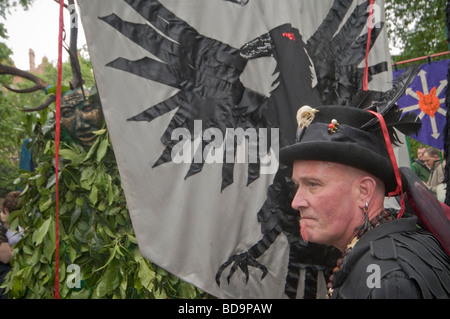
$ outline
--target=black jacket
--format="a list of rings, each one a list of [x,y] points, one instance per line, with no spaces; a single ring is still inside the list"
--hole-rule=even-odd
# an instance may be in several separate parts
[[[417,217],[405,217],[400,219],[380,225],[362,236],[350,253],[345,258],[342,268],[334,274],[334,289],[331,299],[425,299],[442,298],[450,298],[450,258],[435,237],[430,232],[417,228]]]

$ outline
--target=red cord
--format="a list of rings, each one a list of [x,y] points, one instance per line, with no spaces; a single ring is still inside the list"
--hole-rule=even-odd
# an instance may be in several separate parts
[[[59,154],[60,132],[60,116],[61,94],[62,70],[62,53],[63,31],[64,25],[63,16],[64,4],[64,0],[60,0],[59,25],[58,48],[58,55],[57,68],[58,74],[57,83],[56,102],[55,100],[56,108],[55,106],[56,111],[55,118],[56,116],[55,131],[55,156],[56,196],[56,228],[55,263],[55,299],[59,299],[59,201],[58,188]]]
[[[378,113],[369,110],[368,112],[372,113],[379,119],[383,134],[391,161],[393,168],[397,184],[396,190],[388,194],[389,197],[397,195],[401,195],[401,209],[399,213],[397,218],[401,218],[403,214],[405,207],[402,183],[400,172],[397,163],[396,159],[390,139],[388,130],[386,124],[382,115]]]
[[[368,34],[366,50],[365,59],[365,64],[363,78],[363,89],[364,91],[368,91],[368,56],[370,51],[371,37],[373,27],[372,22],[373,11],[374,5],[374,0],[371,0],[370,3],[369,7],[368,28]]]

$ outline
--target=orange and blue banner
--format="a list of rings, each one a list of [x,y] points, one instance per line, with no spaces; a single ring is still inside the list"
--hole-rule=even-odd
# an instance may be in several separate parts
[[[447,83],[447,73],[449,60],[442,60],[424,64],[420,67],[420,71],[403,96],[398,100],[398,104],[404,112],[412,112],[418,115],[422,122],[422,127],[419,133],[411,137],[422,143],[442,150],[444,147],[444,128],[446,124],[446,116],[447,110],[445,101],[446,97]],[[404,72],[404,68],[394,72],[394,78]]]

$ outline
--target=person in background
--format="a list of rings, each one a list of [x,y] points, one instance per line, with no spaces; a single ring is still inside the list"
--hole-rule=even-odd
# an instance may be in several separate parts
[[[429,179],[430,174],[430,170],[429,169],[423,160],[423,155],[426,149],[426,147],[419,147],[417,151],[417,158],[413,161],[412,166],[412,171],[425,183],[427,183]]]
[[[444,167],[441,161],[438,150],[434,148],[427,148],[424,153],[422,158],[425,163],[430,170],[430,175],[428,180],[426,184],[428,186],[435,196],[437,197],[438,189],[444,180]]]
[[[3,226],[7,229],[6,235],[8,239],[8,243],[12,246],[16,244],[23,236],[23,230],[19,227],[19,231],[13,231],[9,229],[9,220],[8,220],[10,213],[18,209],[19,201],[20,191],[11,191],[4,198],[2,203],[3,209],[1,213],[1,222]]]
[[[0,224],[0,285],[3,283],[4,279],[7,274],[11,269],[11,267],[9,263],[13,256],[13,252],[12,248],[8,242],[7,234],[7,229],[4,225]],[[7,294],[4,294],[4,288],[0,288],[0,299],[7,299]],[[3,217],[3,209],[4,208],[0,207],[0,211]]]
[[[0,218],[1,222],[0,227],[0,284],[2,283],[6,275],[11,269],[11,267],[9,263],[13,256],[13,246],[22,238],[23,234],[23,230],[19,227],[19,231],[13,231],[9,229],[9,220],[8,220],[10,213],[18,209],[19,207],[19,201],[20,191],[10,191],[4,198],[2,202],[2,206],[0,210]],[[6,299],[8,294],[4,294],[4,288],[0,288],[0,299]]]

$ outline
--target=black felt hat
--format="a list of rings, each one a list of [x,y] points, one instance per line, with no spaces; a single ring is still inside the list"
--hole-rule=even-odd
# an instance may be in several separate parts
[[[316,160],[340,163],[357,168],[370,173],[381,179],[385,184],[387,193],[395,190],[397,185],[391,160],[387,149],[386,142],[378,122],[367,129],[363,129],[366,124],[377,120],[376,116],[366,110],[357,108],[331,105],[332,106],[321,106],[313,108],[308,106],[299,109],[298,116],[299,126],[296,143],[280,150],[280,161],[290,166],[296,160]]]

